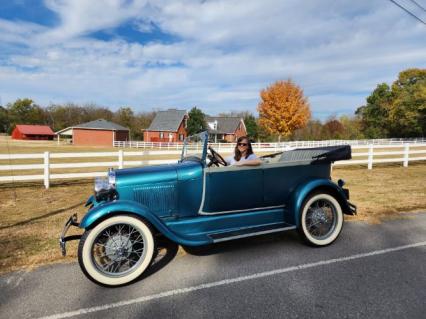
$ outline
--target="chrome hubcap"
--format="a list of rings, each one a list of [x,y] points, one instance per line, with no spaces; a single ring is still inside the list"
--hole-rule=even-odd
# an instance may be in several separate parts
[[[143,234],[139,229],[127,224],[116,224],[105,229],[98,235],[93,244],[92,249],[92,254],[93,262],[97,269],[105,275],[114,277],[126,275],[134,270],[144,260],[146,253],[144,246],[145,239]]]
[[[320,199],[313,202],[308,209],[306,215],[306,228],[310,235],[316,239],[324,239],[328,237],[334,230],[336,226],[337,220],[337,214],[336,209],[332,203],[327,200]]]

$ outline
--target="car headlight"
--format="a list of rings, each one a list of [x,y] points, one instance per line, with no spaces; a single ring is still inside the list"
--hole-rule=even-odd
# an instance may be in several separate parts
[[[101,178],[99,177],[95,178],[94,192],[96,200],[99,201],[103,201],[112,200],[117,198],[117,193],[115,189],[116,176],[114,170],[109,170],[107,178]]]
[[[110,188],[110,186],[109,182],[107,178],[103,178],[97,177],[96,179],[95,177],[95,182],[94,189],[95,193],[97,193],[103,190],[106,190]]]

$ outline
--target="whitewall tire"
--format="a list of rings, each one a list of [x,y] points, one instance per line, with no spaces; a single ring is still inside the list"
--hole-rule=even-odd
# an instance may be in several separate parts
[[[343,215],[341,207],[335,197],[327,193],[314,193],[306,198],[300,212],[300,221],[299,232],[306,243],[315,246],[325,246],[330,244],[338,238],[343,226]]]
[[[151,262],[154,254],[155,244],[152,232],[149,226],[143,221],[133,216],[125,215],[117,215],[103,221],[90,230],[86,231],[81,238],[78,251],[78,258],[81,269],[88,278],[96,283],[107,286],[120,286],[131,282],[136,279],[147,269]]]

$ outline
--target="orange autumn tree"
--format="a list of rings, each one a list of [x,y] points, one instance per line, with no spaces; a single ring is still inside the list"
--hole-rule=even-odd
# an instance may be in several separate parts
[[[282,136],[286,137],[292,134],[297,129],[305,127],[311,116],[310,107],[308,100],[303,94],[303,90],[289,79],[286,81],[278,81],[260,92],[261,101],[258,105],[259,119],[259,124],[267,133],[278,135],[279,140],[280,142]]]

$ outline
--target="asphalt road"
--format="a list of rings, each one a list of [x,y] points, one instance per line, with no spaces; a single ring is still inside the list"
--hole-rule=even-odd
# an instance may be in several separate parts
[[[177,246],[166,243],[166,253],[158,257],[151,273],[141,280],[129,286],[112,289],[97,286],[85,278],[76,263],[47,266],[31,272],[17,272],[0,277],[0,318],[7,318],[107,318],[302,318],[426,318],[426,213],[408,215],[407,219],[388,221],[374,226],[360,222],[347,222],[341,235],[333,245],[323,248],[313,248],[303,245],[294,231],[223,243],[190,251],[184,255],[176,255]]]

